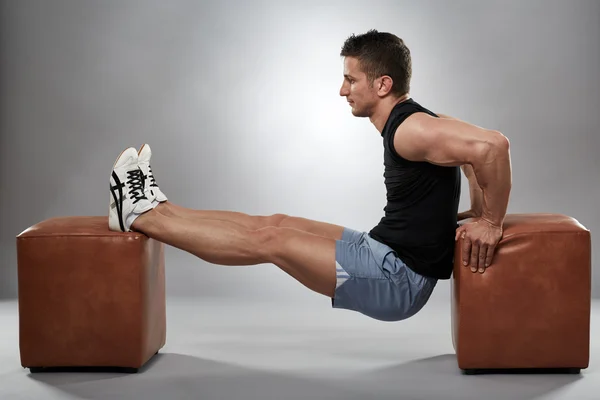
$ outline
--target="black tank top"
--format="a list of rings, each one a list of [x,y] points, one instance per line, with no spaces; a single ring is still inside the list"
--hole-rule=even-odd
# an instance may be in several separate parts
[[[455,242],[454,238],[457,227],[457,217],[461,188],[460,167],[444,167],[425,162],[415,162],[407,160],[398,155],[393,145],[396,128],[410,115],[417,112],[424,112],[437,118],[437,115],[421,106],[411,98],[394,106],[382,132],[384,151],[384,178],[387,194],[387,204],[384,208],[384,217],[369,233],[372,238],[391,247],[405,264],[415,272],[424,276],[440,279],[450,279],[453,267]]]

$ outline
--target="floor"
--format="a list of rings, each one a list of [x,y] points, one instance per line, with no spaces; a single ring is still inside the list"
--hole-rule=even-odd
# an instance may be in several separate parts
[[[261,400],[274,399],[446,399],[511,399],[600,399],[600,370],[595,362],[600,353],[599,327],[600,301],[594,300],[592,318],[591,366],[578,375],[507,374],[467,376],[458,369],[451,340],[448,297],[435,294],[421,312],[409,320],[397,323],[379,322],[346,310],[332,310],[324,297],[302,304],[252,302],[229,299],[167,299],[167,345],[137,374],[105,372],[32,374],[20,365],[18,346],[18,314],[16,301],[0,301],[0,399],[227,399]]]

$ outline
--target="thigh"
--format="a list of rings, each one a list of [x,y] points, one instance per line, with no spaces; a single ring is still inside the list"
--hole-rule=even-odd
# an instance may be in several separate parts
[[[275,214],[268,217],[258,217],[263,219],[262,225],[263,224],[267,226],[272,225],[280,227],[292,228],[321,236],[338,240],[342,237],[344,227],[339,225],[314,220],[302,217],[291,216],[284,214]]]
[[[314,291],[330,297],[334,295],[336,276],[336,263],[335,259],[336,239],[325,237],[292,228],[285,228],[269,226],[254,232],[267,236],[267,251],[266,260],[276,265],[305,286]]]
[[[333,297],[336,286],[340,278],[336,276],[336,269],[339,265],[336,261],[336,251],[339,242],[351,243],[359,245],[365,242],[366,233],[339,226],[343,233],[335,236],[342,238],[330,237],[298,229],[297,225],[293,227],[285,227],[279,226],[267,226],[258,230],[254,231],[260,235],[266,235],[269,244],[267,259],[308,288],[329,297]],[[293,221],[308,220],[291,217]],[[311,221],[311,223],[324,224],[317,221]],[[331,228],[337,225],[330,225]]]

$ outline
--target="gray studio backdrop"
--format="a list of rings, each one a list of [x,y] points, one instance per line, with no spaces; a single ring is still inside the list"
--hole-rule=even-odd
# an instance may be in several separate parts
[[[404,37],[413,54],[412,98],[436,112],[447,113],[504,133],[512,141],[513,185],[509,212],[555,212],[573,216],[591,230],[594,250],[600,245],[600,14],[599,1],[415,1],[257,2],[154,0],[135,1],[23,0],[1,2],[1,32],[0,296],[17,296],[15,235],[45,218],[67,215],[106,215],[109,201],[108,178],[114,160],[123,148],[149,142],[154,152],[152,164],[158,181],[172,201],[193,208],[235,210],[253,214],[287,213],[368,230],[380,219],[385,202],[381,138],[368,119],[356,119],[339,93],[342,77],[341,45],[348,35],[374,28]],[[252,267],[225,267],[209,264],[173,248],[167,248],[167,292],[169,296],[239,296],[302,302],[318,297],[272,265]],[[467,182],[463,177],[461,211],[469,207]],[[449,292],[448,281],[439,283],[438,292]],[[600,280],[594,273],[594,294],[599,294]],[[600,260],[593,251],[596,267]]]

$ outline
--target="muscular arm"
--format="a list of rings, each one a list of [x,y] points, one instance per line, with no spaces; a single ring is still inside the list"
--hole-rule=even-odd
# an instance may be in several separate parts
[[[482,217],[495,225],[501,226],[505,216],[512,184],[509,142],[507,138],[497,131],[482,128],[456,119],[436,118],[424,113],[416,113],[407,118],[405,122],[398,127],[394,140],[394,146],[399,155],[409,160],[429,162],[433,164],[445,166],[461,166],[465,164],[471,165],[475,179],[482,191]]]

